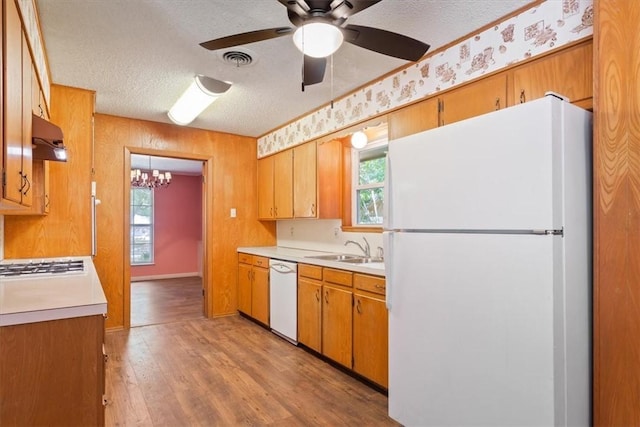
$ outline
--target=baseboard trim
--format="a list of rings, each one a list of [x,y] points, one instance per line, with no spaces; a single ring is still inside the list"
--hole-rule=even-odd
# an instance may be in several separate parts
[[[169,279],[179,278],[196,277],[200,277],[200,274],[197,272],[186,272],[188,273],[183,273],[167,274],[159,275],[139,276],[131,277],[131,282],[144,281],[154,280]]]

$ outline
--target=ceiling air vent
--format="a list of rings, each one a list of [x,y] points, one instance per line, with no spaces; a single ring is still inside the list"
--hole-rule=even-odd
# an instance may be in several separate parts
[[[232,51],[227,51],[222,54],[222,58],[224,62],[231,64],[237,67],[247,66],[252,64],[254,61],[253,57],[247,52],[238,50],[230,50]]]

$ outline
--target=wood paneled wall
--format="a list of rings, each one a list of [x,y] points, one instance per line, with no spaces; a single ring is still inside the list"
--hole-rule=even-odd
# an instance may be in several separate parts
[[[594,424],[598,426],[640,426],[640,95],[640,2],[633,0],[596,0],[594,27],[594,276]]]
[[[51,85],[51,121],[62,129],[68,153],[68,162],[50,162],[50,213],[46,216],[5,216],[5,243],[4,252],[5,258],[30,258],[89,255],[91,251],[91,206],[90,202],[92,117],[95,93],[87,90]]]
[[[98,252],[95,263],[108,299],[109,316],[106,326],[110,328],[129,326],[129,281],[130,267],[124,255],[129,236],[124,226],[129,213],[127,184],[130,163],[129,153],[133,152],[207,160],[207,194],[203,201],[207,214],[203,219],[206,230],[205,249],[206,256],[205,281],[207,311],[210,316],[233,314],[237,308],[237,260],[236,247],[241,246],[275,244],[275,222],[257,222],[256,172],[257,168],[256,139],[252,138],[158,123],[97,114],[95,118],[95,152],[97,191],[101,204],[98,208]],[[230,208],[237,208],[237,218],[230,218]]]

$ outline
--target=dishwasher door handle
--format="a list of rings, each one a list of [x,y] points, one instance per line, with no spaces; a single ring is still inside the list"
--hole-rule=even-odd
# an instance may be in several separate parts
[[[273,263],[275,264],[271,264],[270,268],[276,272],[284,274],[297,273],[296,269],[292,269],[292,268],[284,264],[280,263]]]

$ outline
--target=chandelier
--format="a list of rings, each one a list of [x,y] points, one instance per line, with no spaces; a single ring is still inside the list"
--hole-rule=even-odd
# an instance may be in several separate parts
[[[148,171],[137,169],[131,169],[131,186],[141,188],[163,188],[168,186],[171,182],[172,177],[170,172],[161,172],[157,169],[151,169],[151,156],[149,156],[149,166]]]

